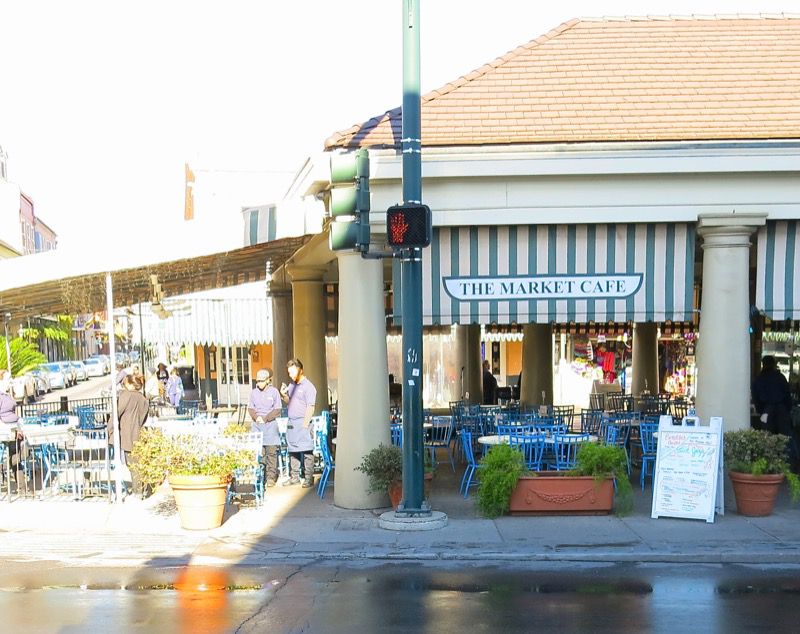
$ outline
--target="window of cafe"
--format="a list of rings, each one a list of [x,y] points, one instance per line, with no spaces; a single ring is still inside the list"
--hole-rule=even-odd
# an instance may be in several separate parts
[[[220,356],[221,372],[220,377],[222,384],[227,384],[229,375],[231,378],[231,382],[246,385],[250,385],[250,367],[249,348],[245,346],[234,346],[229,349],[225,347],[220,347]],[[228,370],[228,362],[230,356],[230,373]]]

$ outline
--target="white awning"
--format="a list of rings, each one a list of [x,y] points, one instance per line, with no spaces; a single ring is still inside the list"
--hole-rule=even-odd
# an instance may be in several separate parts
[[[237,298],[211,299],[185,298],[166,301],[162,306],[173,314],[166,319],[162,319],[152,313],[149,304],[142,304],[142,325],[145,343],[182,344],[237,346],[246,346],[262,343],[270,343],[272,339],[272,326],[270,300],[265,298],[253,299]],[[138,318],[132,318],[134,333],[134,342],[138,342],[141,337]]]
[[[650,223],[644,224],[540,225],[434,228],[431,246],[423,251],[423,320],[426,325],[531,323],[685,321],[693,319],[693,295],[695,232],[693,225],[685,223]]]
[[[798,240],[798,220],[790,221],[769,221],[759,229],[757,241],[757,262],[756,307],[763,311],[771,320],[800,320],[800,277],[795,274],[796,268],[800,260],[800,240]]]

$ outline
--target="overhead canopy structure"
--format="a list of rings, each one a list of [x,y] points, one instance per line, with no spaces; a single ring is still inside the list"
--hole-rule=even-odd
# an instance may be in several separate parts
[[[201,345],[244,346],[272,342],[272,318],[269,300],[263,296],[263,288],[261,298],[191,298],[172,300],[163,306],[172,313],[166,320],[153,313],[149,304],[141,305],[142,319],[141,331],[138,320],[133,319],[134,341],[144,338],[148,343],[170,345],[186,343]]]
[[[191,252],[196,249],[189,241],[164,248],[151,244],[143,249],[135,245],[103,251],[74,253],[60,250],[0,261],[0,310],[11,313],[15,320],[45,314],[77,314],[106,310],[106,275],[110,273],[112,278],[114,308],[150,301],[153,295],[153,282],[151,276],[156,275],[164,297],[264,280],[269,269],[273,271],[284,264],[311,236],[284,238],[233,250],[196,256]],[[173,256],[169,259],[164,258],[165,252]]]

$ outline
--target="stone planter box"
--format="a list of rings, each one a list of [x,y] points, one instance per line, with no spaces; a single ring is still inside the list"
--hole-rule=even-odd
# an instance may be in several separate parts
[[[611,513],[614,501],[614,488],[612,479],[597,480],[590,476],[568,476],[561,472],[538,472],[535,477],[524,476],[519,479],[510,499],[510,514],[585,514],[590,515]]]

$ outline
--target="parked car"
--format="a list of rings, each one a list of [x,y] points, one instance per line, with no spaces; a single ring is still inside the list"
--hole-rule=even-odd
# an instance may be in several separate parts
[[[61,370],[65,377],[66,387],[70,387],[76,385],[78,380],[77,377],[77,373],[69,361],[58,361],[54,362]]]
[[[91,358],[97,358],[102,362],[104,369],[104,374],[108,374],[111,372],[110,361],[110,357],[107,355],[96,355]]]
[[[49,380],[45,374],[45,372],[39,369],[36,369],[29,372],[34,378],[36,382],[37,396],[43,395],[47,393],[51,392],[51,388]]]
[[[105,372],[105,366],[101,358],[96,357],[92,357],[84,360],[83,362],[86,369],[89,377],[100,377],[104,376]]]
[[[44,364],[39,368],[47,374],[51,389],[62,389],[66,387],[66,378],[59,365],[55,363],[47,363],[49,364]]]
[[[36,395],[36,379],[31,375],[27,373],[13,378],[11,384],[11,391],[12,395],[18,402],[23,403],[34,402]]]
[[[87,370],[83,362],[79,361],[69,361],[70,364],[75,372],[77,376],[77,381],[85,381],[89,378]]]

